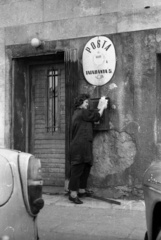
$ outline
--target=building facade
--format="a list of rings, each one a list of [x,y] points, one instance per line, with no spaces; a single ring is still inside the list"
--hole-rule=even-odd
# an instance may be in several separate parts
[[[126,0],[74,0],[0,0],[0,7],[0,113],[0,147],[12,148],[22,151],[31,152],[41,159],[43,175],[45,185],[58,186],[64,186],[65,182],[69,177],[69,153],[71,118],[73,111],[73,100],[76,95],[83,92],[90,94],[93,99],[108,96],[114,108],[108,111],[108,127],[95,131],[93,144],[94,162],[89,181],[89,186],[105,196],[117,198],[142,198],[142,178],[145,171],[151,162],[161,157],[161,105],[160,101],[161,83],[161,30],[160,26],[161,20],[161,2],[157,0],[136,1]],[[105,36],[112,41],[116,52],[116,66],[115,71],[110,81],[101,86],[90,84],[86,79],[83,72],[82,54],[85,46],[92,38]]]

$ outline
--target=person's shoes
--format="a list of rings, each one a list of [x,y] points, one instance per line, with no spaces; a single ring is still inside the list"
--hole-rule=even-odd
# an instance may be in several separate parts
[[[92,197],[94,193],[94,192],[90,190],[87,190],[83,193],[78,193],[78,197],[82,198],[83,197]]]
[[[76,204],[83,204],[83,202],[77,197],[74,198],[70,196],[72,195],[69,195],[69,200]]]

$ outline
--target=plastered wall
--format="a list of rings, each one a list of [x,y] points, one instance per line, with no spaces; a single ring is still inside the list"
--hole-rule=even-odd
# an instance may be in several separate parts
[[[157,28],[161,20],[160,13],[161,4],[159,0],[151,1],[114,0],[114,1],[106,0],[108,1],[98,0],[75,0],[77,1],[69,0],[45,0],[47,1],[40,0],[20,1],[0,1],[0,13],[1,19],[0,24],[0,28],[5,28],[5,45],[25,43],[30,42],[31,38],[38,35],[41,40],[48,41],[62,39],[67,39],[95,35],[116,33],[121,32],[126,32],[146,29]]]
[[[88,84],[83,80],[83,76],[79,75],[81,79],[79,88],[81,92],[89,92],[92,97],[96,97],[106,95],[110,97],[112,104],[116,104],[116,109],[110,112],[110,131],[96,132],[95,135],[93,152],[94,154],[94,165],[91,172],[90,181],[90,185],[98,190],[99,193],[109,197],[132,197],[143,198],[142,185],[142,178],[145,170],[151,162],[161,157],[159,152],[160,146],[160,140],[158,137],[160,134],[160,128],[157,127],[160,125],[160,101],[157,96],[160,96],[160,75],[158,72],[161,66],[158,59],[161,53],[160,29],[153,30],[139,31],[126,33],[112,34],[108,36],[113,42],[116,50],[117,60],[115,74],[110,82],[101,87],[92,86]],[[116,85],[116,88],[111,88],[112,83]]]
[[[5,123],[6,104],[5,101],[5,89],[6,91],[5,84],[5,53],[4,36],[4,29],[0,29],[0,112],[1,110],[0,119],[0,124],[1,128],[0,135],[0,146],[4,146],[5,138],[4,140]]]

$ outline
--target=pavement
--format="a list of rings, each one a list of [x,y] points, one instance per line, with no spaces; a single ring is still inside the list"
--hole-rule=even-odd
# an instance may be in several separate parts
[[[38,222],[39,234],[40,240],[122,240],[143,240],[146,230],[145,209],[145,205],[143,200],[136,201],[134,200],[118,200],[121,204],[119,205],[113,204],[99,200],[90,198],[86,198],[82,199],[84,203],[79,205],[73,203],[68,200],[68,198],[63,191],[53,193],[46,192],[42,195],[45,201],[45,206],[41,211],[38,216]]]

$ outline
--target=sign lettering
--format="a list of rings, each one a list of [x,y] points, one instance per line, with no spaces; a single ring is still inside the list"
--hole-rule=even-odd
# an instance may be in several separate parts
[[[115,50],[114,46],[112,42],[109,38],[102,36],[97,37],[93,38],[89,41],[88,41],[84,48],[82,59],[83,61],[83,72],[86,79],[89,83],[93,85],[100,86],[105,84],[109,81],[110,81],[114,73],[116,65],[116,57]]]

